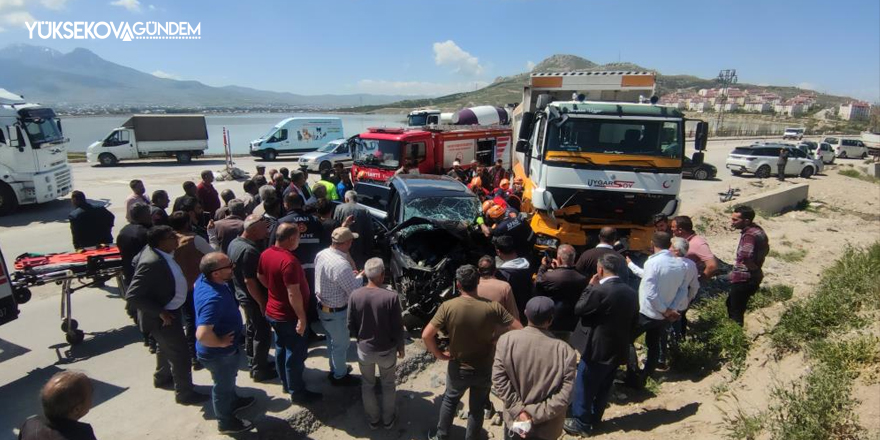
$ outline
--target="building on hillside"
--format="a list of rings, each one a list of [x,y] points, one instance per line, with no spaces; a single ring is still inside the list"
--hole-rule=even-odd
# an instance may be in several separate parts
[[[753,101],[745,104],[743,110],[747,112],[760,113],[768,112],[774,107],[770,103],[766,102],[761,102]]]
[[[703,112],[708,111],[713,108],[712,104],[707,100],[700,100],[694,99],[689,101],[688,106],[688,111]]]
[[[866,102],[854,101],[839,106],[838,115],[842,120],[854,121],[868,120],[870,116],[871,105]]]
[[[719,102],[714,105],[714,110],[717,112],[723,111],[727,112],[734,111],[739,109],[739,105],[734,101],[729,101],[722,104]]]
[[[786,102],[774,105],[774,110],[777,114],[789,116],[794,117],[802,115],[805,111],[803,104],[786,101]]]

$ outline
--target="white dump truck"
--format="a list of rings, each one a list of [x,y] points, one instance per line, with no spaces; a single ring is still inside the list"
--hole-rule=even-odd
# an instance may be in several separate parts
[[[615,227],[633,250],[648,251],[653,230],[652,218],[656,214],[674,215],[679,207],[687,119],[677,108],[656,105],[654,100],[655,74],[650,72],[561,72],[532,74],[529,83],[524,89],[522,104],[514,112],[515,128],[518,138],[513,156],[514,175],[524,180],[523,211],[531,215],[531,226],[536,235],[536,247],[541,250],[568,243],[582,249],[595,244],[598,232],[604,226]],[[702,163],[708,125],[700,120],[696,122],[693,162]]]
[[[69,140],[63,136],[61,123],[52,109],[38,104],[27,103],[23,97],[0,88],[0,215],[11,213],[20,205],[43,203],[68,195],[72,187],[72,174],[67,159],[67,147]]]
[[[175,157],[179,163],[188,163],[195,157],[202,155],[208,148],[208,134],[204,115],[133,115],[121,127],[113,129],[104,139],[93,143],[88,147],[86,155],[88,162],[108,166],[116,165],[117,161],[150,157]]]

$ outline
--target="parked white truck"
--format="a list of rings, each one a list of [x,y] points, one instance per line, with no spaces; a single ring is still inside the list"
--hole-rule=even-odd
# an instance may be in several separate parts
[[[28,103],[20,96],[0,88],[0,215],[9,214],[20,205],[42,203],[51,201],[68,194],[72,187],[72,178],[71,169],[67,161],[67,145],[69,141],[63,136],[61,123],[52,109],[36,104]]]
[[[111,131],[104,140],[94,142],[88,147],[86,155],[88,163],[97,163],[104,166],[111,166],[122,160],[150,157],[175,157],[179,163],[189,163],[193,157],[201,156],[208,147],[208,134],[204,115],[133,115],[122,126]]]
[[[536,235],[536,246],[540,251],[567,243],[583,249],[596,243],[596,236],[603,226],[615,227],[629,242],[630,249],[649,252],[654,214],[674,215],[678,210],[686,132],[684,115],[677,109],[644,102],[654,94],[655,76],[652,72],[564,72],[532,74],[524,90],[522,103],[514,112],[514,128],[518,138],[513,159],[514,175],[524,179],[523,210],[531,215],[531,226]],[[707,133],[707,123],[697,120],[693,162],[702,163]]]

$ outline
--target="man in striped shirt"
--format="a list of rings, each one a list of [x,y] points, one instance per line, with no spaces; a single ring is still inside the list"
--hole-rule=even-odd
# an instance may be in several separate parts
[[[355,265],[349,252],[353,242],[359,236],[346,227],[335,228],[331,236],[331,246],[317,254],[315,261],[315,288],[318,301],[318,316],[327,334],[328,355],[331,369],[329,376],[331,384],[336,385],[351,386],[359,384],[359,380],[350,374],[351,369],[346,363],[346,356],[351,341],[347,325],[347,317],[349,298],[354,290],[363,286],[362,273],[355,274]]]

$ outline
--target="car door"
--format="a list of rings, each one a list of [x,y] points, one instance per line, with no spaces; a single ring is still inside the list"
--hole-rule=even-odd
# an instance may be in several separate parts
[[[788,175],[799,175],[804,168],[809,165],[813,167],[815,172],[815,167],[811,159],[802,151],[798,149],[793,149],[789,148],[789,158],[786,164],[785,173]]]
[[[351,155],[349,144],[345,142],[336,147],[334,151],[334,163],[339,163],[343,164],[346,169],[352,166],[353,162]]]

